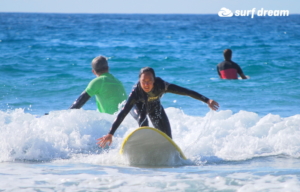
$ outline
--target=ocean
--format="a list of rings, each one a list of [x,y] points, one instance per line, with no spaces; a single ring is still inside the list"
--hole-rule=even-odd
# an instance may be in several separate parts
[[[283,17],[220,17],[216,15],[152,14],[58,14],[26,13],[0,13],[0,191],[182,191],[216,191],[220,192],[249,191],[300,191],[300,112],[300,15],[291,15]],[[211,111],[204,103],[186,96],[167,93],[161,100],[171,123],[173,139],[188,159],[177,162],[166,162],[162,165],[130,164],[119,152],[122,141],[129,133],[139,126],[129,114],[116,132],[112,146],[102,149],[96,145],[96,139],[107,134],[117,114],[112,115],[97,113],[95,99],[91,98],[80,110],[67,110],[95,76],[91,71],[91,60],[100,54],[108,58],[111,73],[123,83],[128,95],[137,81],[140,68],[147,66],[154,68],[156,75],[167,81],[196,91],[218,102],[220,106],[219,111]],[[232,60],[239,64],[249,80],[220,80],[215,66],[223,60],[223,49],[231,48],[233,52]]]

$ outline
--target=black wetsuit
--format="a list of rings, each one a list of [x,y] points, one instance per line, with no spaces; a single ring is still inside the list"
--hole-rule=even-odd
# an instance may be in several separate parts
[[[217,65],[217,69],[219,76],[223,79],[238,79],[237,73],[238,74],[243,74],[243,72],[239,65],[233,61],[225,60]]]
[[[154,127],[160,130],[165,133],[171,138],[172,138],[171,130],[169,121],[167,116],[160,102],[160,99],[164,93],[172,93],[182,95],[186,95],[201,101],[207,103],[209,99],[202,95],[194,91],[172,84],[170,84],[156,76],[153,88],[150,92],[147,93],[142,90],[140,83],[137,83],[133,89],[123,109],[121,110],[112,126],[112,127],[109,133],[113,135],[119,126],[130,110],[132,115],[138,122],[140,126],[148,126],[148,122],[147,115],[148,115]]]

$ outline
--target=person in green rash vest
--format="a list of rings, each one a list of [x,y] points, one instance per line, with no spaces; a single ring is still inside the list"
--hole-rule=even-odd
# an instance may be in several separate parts
[[[97,77],[90,82],[86,88],[72,105],[69,109],[79,109],[91,98],[89,97],[95,96],[96,98],[97,107],[99,112],[104,113],[113,114],[118,111],[118,105],[128,98],[127,97],[123,84],[119,80],[109,73],[109,69],[107,59],[102,56],[98,56],[92,60],[92,71]]]

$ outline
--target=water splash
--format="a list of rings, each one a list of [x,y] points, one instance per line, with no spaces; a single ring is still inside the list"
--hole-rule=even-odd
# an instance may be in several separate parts
[[[0,162],[21,160],[32,161],[48,161],[64,159],[71,161],[92,161],[98,164],[126,164],[125,160],[120,158],[119,151],[123,139],[132,131],[138,127],[137,122],[129,115],[125,118],[123,122],[116,132],[111,146],[107,149],[103,150],[96,145],[96,139],[108,133],[116,115],[102,114],[95,111],[77,110],[71,110],[53,111],[48,115],[39,117],[25,112],[21,109],[4,112],[0,111]],[[299,128],[300,120],[300,115],[283,118],[278,115],[269,114],[265,116],[261,117],[252,112],[242,111],[234,114],[229,110],[217,112],[208,112],[204,117],[198,116],[191,116],[184,114],[179,108],[167,108],[166,112],[171,123],[174,142],[181,148],[188,159],[196,164],[224,161],[238,161],[258,157],[276,155],[286,155],[296,158],[300,157],[300,132]]]

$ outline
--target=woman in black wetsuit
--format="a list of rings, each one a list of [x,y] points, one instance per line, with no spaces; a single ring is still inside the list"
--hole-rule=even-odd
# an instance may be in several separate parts
[[[130,112],[133,116],[138,122],[140,127],[143,126],[148,126],[148,122],[147,115],[148,115],[154,127],[160,130],[165,133],[172,139],[170,124],[167,116],[160,102],[160,99],[164,93],[172,93],[182,95],[186,95],[201,101],[207,103],[209,107],[213,110],[218,110],[219,105],[215,100],[211,100],[200,94],[194,91],[172,84],[166,82],[159,77],[155,77],[155,73],[153,69],[149,67],[146,67],[141,69],[139,76],[139,81],[133,89],[125,105],[118,115],[112,126],[110,132],[105,136],[99,138],[97,143],[101,147],[105,147],[107,142],[110,145],[112,141],[112,137],[119,126],[128,113]]]

